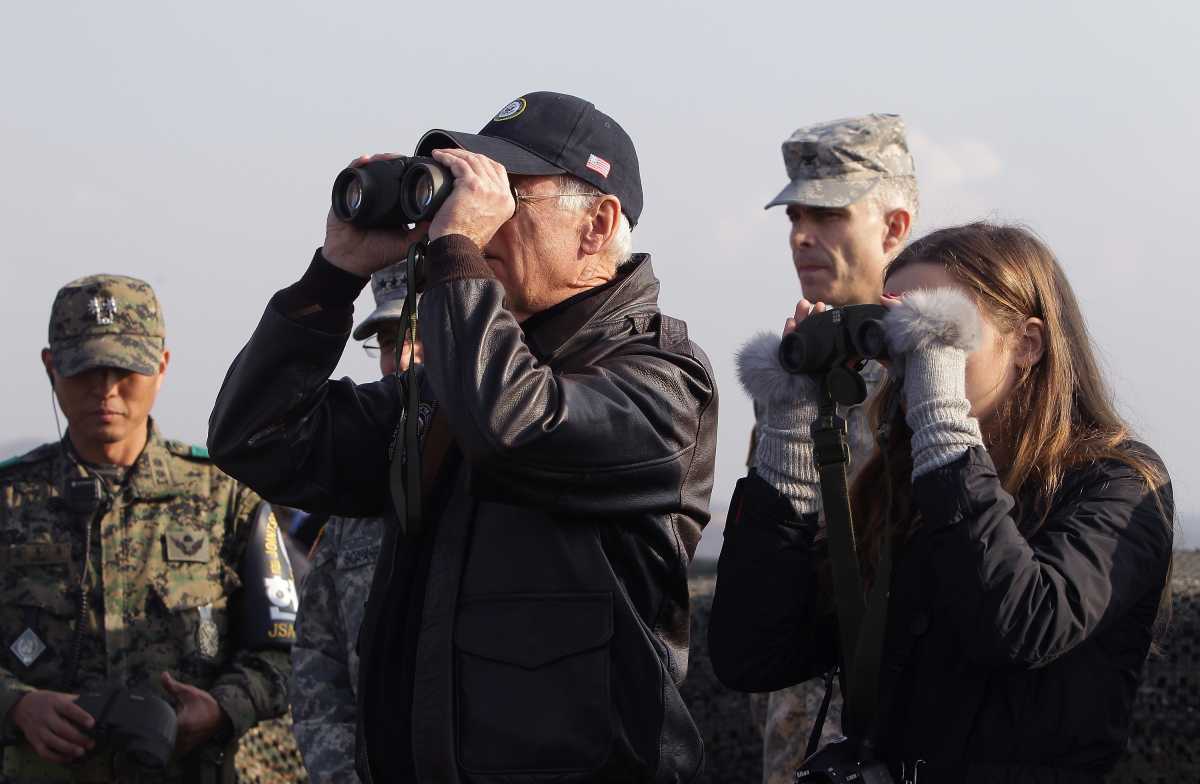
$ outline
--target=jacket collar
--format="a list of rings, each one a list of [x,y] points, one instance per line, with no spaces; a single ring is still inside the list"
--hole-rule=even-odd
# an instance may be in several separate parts
[[[179,494],[178,484],[172,472],[172,455],[151,419],[149,423],[149,437],[145,447],[132,467],[128,485],[134,497],[146,499],[175,496]]]
[[[148,438],[143,450],[130,468],[125,485],[134,498],[144,499],[170,497],[180,494],[171,470],[172,456],[151,417],[148,421]],[[64,437],[64,445],[70,456],[63,467],[64,471],[81,476],[85,473],[67,433]]]
[[[525,337],[535,355],[545,361],[563,353],[575,337],[599,324],[618,321],[639,316],[649,317],[656,313],[659,282],[653,271],[649,254],[635,254],[629,262],[621,267],[613,281],[572,298],[549,310],[535,315],[526,320]]]

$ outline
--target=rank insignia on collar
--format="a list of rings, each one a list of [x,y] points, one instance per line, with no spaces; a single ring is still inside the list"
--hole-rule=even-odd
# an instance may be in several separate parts
[[[114,297],[109,296],[105,298],[97,297],[93,297],[88,303],[87,307],[89,314],[95,317],[97,324],[104,325],[108,325],[113,324],[118,305]]]
[[[46,649],[46,645],[30,627],[25,630],[9,648],[25,667],[30,667]]]

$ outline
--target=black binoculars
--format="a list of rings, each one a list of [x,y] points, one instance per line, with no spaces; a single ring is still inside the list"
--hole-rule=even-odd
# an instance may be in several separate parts
[[[886,310],[883,306],[865,304],[846,306],[811,315],[803,320],[795,331],[783,337],[779,350],[779,360],[783,368],[790,373],[822,377],[822,388],[833,401],[846,405],[856,405],[867,398],[867,385],[859,372],[863,360],[885,360],[889,358],[883,320]]]
[[[784,369],[793,374],[820,374],[854,360],[888,359],[883,320],[887,310],[881,305],[862,304],[846,306],[811,315],[803,320],[795,331],[785,336],[780,344],[779,359]]]
[[[125,754],[132,763],[144,769],[160,771],[166,768],[175,747],[177,728],[176,711],[165,701],[153,695],[134,692],[116,685],[101,692],[82,694],[76,700],[77,705],[89,713],[96,722],[89,733],[98,740],[109,743],[116,750]]]
[[[403,227],[432,218],[453,188],[453,177],[448,169],[429,157],[402,157],[373,161],[360,166],[347,167],[335,179],[332,191],[332,210],[340,220],[362,228]]]

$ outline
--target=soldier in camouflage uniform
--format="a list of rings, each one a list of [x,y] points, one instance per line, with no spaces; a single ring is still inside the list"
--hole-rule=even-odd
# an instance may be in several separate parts
[[[311,781],[318,784],[359,781],[355,768],[358,670],[357,639],[383,534],[383,519],[333,517],[326,524],[312,552],[312,568],[302,585],[296,642],[292,650],[293,672],[290,688],[295,734]],[[402,307],[407,291],[406,265],[401,263],[372,274],[371,280],[376,309],[353,331],[354,340],[376,339],[376,343],[364,345],[370,355],[378,353],[382,376],[405,371],[410,360],[407,343],[397,352]],[[415,357],[420,361],[420,343]]]
[[[919,207],[914,167],[900,116],[875,114],[800,128],[781,145],[789,183],[766,207],[785,205],[791,224],[790,246],[803,297],[797,308],[797,318],[808,312],[811,302],[830,306],[880,302],[884,266],[898,254],[907,240]],[[810,681],[767,695],[752,695],[752,711],[763,720],[765,784],[788,784],[802,759],[825,690],[821,681]],[[874,449],[874,434],[865,404],[841,408],[848,427],[851,453],[850,479]],[[757,410],[749,464],[771,483],[768,452],[773,448],[761,438],[766,423],[762,411]],[[827,741],[840,734],[840,695],[834,682],[835,696],[822,734]],[[863,372],[871,396],[887,375],[877,363],[868,363]]]
[[[3,743],[3,779],[24,784],[51,782],[216,782],[222,780],[225,748],[258,720],[284,714],[289,663],[286,647],[248,649],[235,639],[231,604],[245,600],[239,570],[260,498],[210,464],[205,449],[162,438],[149,415],[169,360],[161,311],[149,284],[125,276],[97,275],[66,284],[55,298],[43,362],[68,423],[67,436],[0,465],[0,739]],[[154,774],[134,769],[115,744],[98,743],[87,734],[93,719],[73,701],[75,695],[114,685],[149,692],[176,707],[177,744],[167,771]]]

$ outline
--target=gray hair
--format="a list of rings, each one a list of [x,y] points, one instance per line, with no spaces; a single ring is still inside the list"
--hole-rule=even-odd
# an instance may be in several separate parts
[[[915,177],[909,176],[885,178],[869,192],[867,197],[874,206],[884,215],[898,209],[903,209],[910,214],[910,226],[916,226],[919,210],[919,191]]]
[[[554,177],[554,181],[559,193],[570,194],[557,199],[560,208],[575,212],[581,212],[591,207],[595,200],[603,195],[594,186],[572,175],[562,174]],[[614,262],[614,267],[619,266],[629,260],[632,254],[632,228],[623,210],[619,216],[617,231],[610,243],[606,254]]]

